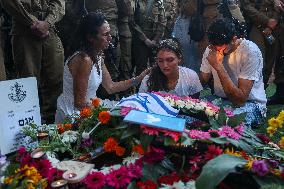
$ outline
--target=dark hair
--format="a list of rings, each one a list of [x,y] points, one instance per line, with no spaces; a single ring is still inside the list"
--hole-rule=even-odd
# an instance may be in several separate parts
[[[226,18],[221,18],[223,19],[218,19],[212,22],[209,27],[207,33],[208,39],[210,44],[215,45],[220,45],[229,44],[233,38],[236,34],[236,30],[235,25],[231,20]]]
[[[147,80],[148,91],[152,92],[153,91],[169,91],[168,86],[168,79],[163,73],[160,68],[156,63],[152,70],[150,75],[148,81]],[[168,50],[174,52],[178,58],[183,59],[182,52],[179,43],[176,39],[164,39],[166,40],[162,40],[158,45],[157,49],[157,53],[162,50]]]
[[[88,36],[92,36],[95,37],[98,33],[98,29],[106,22],[106,18],[104,14],[99,10],[95,12],[90,12],[81,18],[80,22],[77,28],[75,36],[73,40],[74,40],[72,47],[73,52],[77,50],[87,51],[90,47],[89,41],[88,40]]]

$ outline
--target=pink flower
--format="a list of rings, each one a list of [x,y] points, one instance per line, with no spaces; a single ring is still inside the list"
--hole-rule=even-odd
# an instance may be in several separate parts
[[[130,111],[135,109],[137,108],[127,107],[122,107],[120,111],[120,115],[122,116],[126,116]]]
[[[131,177],[129,175],[127,168],[124,166],[123,166],[119,168],[121,169],[111,171],[106,177],[106,181],[107,185],[108,185],[117,189],[121,188],[125,188],[131,181]]]
[[[150,152],[146,153],[142,158],[144,161],[151,164],[152,163],[162,161],[164,159],[165,153],[163,150],[157,148],[151,147],[151,148]]]
[[[224,109],[227,116],[229,117],[233,117],[234,115],[233,111],[227,108]]]
[[[192,129],[194,130],[189,130],[189,131],[187,130],[186,132],[189,136],[190,138],[195,139],[206,140],[210,138],[210,136],[209,132],[199,131],[201,130],[196,130]]]
[[[147,126],[141,125],[140,127],[143,131],[143,133],[150,135],[158,135],[159,133],[159,129],[155,129]]]
[[[84,180],[83,182],[86,184],[87,188],[92,189],[98,189],[102,188],[105,184],[105,175],[103,173],[99,172],[93,172],[88,175],[87,176]]]
[[[176,143],[178,141],[181,136],[181,133],[167,130],[163,130],[163,132],[165,136],[170,136]]]
[[[219,134],[219,135],[230,138],[237,140],[239,140],[241,136],[241,135],[236,132],[232,127],[226,125],[222,127],[221,127],[218,132]]]
[[[237,126],[234,128],[239,134],[242,134],[245,130],[245,128],[243,124],[241,124]]]
[[[142,164],[141,166],[137,164],[130,164],[128,167],[128,172],[130,177],[132,178],[136,178],[136,179],[141,177],[142,175]]]

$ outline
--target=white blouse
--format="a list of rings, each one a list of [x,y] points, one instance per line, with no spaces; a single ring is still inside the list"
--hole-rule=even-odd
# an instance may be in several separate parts
[[[180,96],[187,96],[192,95],[199,92],[203,89],[198,76],[196,72],[188,68],[179,66],[179,78],[174,90],[169,91],[166,93],[168,93]],[[152,91],[148,91],[147,80],[148,82],[149,76],[148,74],[147,76],[145,76],[141,83],[139,90],[140,93],[145,92],[150,92]]]

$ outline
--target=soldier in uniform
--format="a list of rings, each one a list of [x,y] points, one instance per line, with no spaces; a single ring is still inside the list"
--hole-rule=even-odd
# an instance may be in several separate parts
[[[4,62],[3,46],[4,43],[2,42],[4,42],[2,28],[3,19],[2,14],[2,9],[0,5],[0,81],[5,80],[6,80],[6,74]]]
[[[279,42],[277,33],[279,32],[278,24],[279,22],[279,13],[276,11],[273,0],[241,0],[241,6],[244,12],[245,16],[248,20],[251,26],[251,29],[249,35],[249,39],[258,45],[262,53],[264,61],[263,76],[264,80],[264,84],[267,85],[270,76],[276,59]]]
[[[131,2],[133,1],[129,0],[116,0],[117,5],[118,9],[118,22],[117,24],[119,37],[119,41],[121,52],[120,63],[119,67],[120,73],[120,80],[123,80],[128,79],[132,77],[131,71],[132,69],[131,58],[131,54],[132,36],[131,31],[129,25],[130,20],[133,18],[133,8]]]
[[[284,34],[284,0],[275,0],[274,3],[274,5],[276,9],[279,13],[280,14],[279,23],[279,29],[277,34],[278,36],[279,37],[275,37],[279,39],[279,47],[277,53],[274,70],[275,79],[274,82],[275,83],[277,87],[275,95],[270,99],[268,100],[268,104],[284,104]]]
[[[134,22],[132,23],[133,33],[132,52],[134,65],[136,66],[136,75],[139,75],[142,71],[146,69],[148,65],[152,66],[153,62],[153,54],[152,52],[162,37],[164,32],[166,22],[165,18],[163,2],[162,0],[135,0]]]
[[[64,53],[61,42],[56,33],[56,30],[54,24],[62,18],[65,12],[65,4],[64,0],[23,0],[19,1],[15,0],[2,0],[1,2],[3,7],[12,17],[12,34],[13,56],[17,69],[18,77],[28,77],[35,76],[37,79],[39,87],[40,100],[42,119],[47,123],[52,123],[54,120],[57,99],[62,91],[62,77],[63,71]]]
[[[76,39],[74,38],[76,29],[80,20],[81,17],[85,14],[86,14],[83,9],[84,5],[84,0],[65,0],[65,14],[63,18],[56,25],[59,31],[59,36],[62,41],[62,42],[64,49],[64,53],[65,59],[66,59],[74,53],[72,48],[72,44]]]
[[[172,33],[175,21],[177,17],[177,1],[175,0],[164,0],[165,14],[166,21],[166,25],[163,38],[167,39],[172,37]]]

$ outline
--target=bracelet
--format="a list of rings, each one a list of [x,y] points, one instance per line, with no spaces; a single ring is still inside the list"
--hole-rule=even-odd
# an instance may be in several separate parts
[[[139,83],[136,77],[132,77],[134,78],[131,78],[131,86],[137,86]]]

